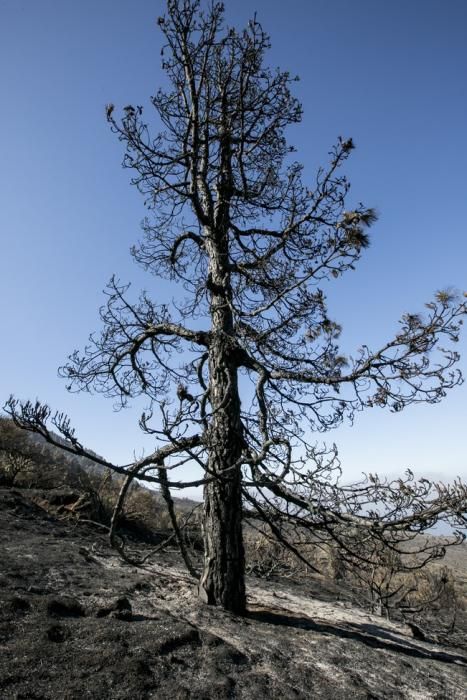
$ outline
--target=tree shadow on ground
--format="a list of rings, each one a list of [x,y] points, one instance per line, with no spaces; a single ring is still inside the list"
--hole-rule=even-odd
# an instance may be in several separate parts
[[[251,610],[248,614],[249,618],[258,622],[313,631],[325,635],[354,640],[372,648],[376,648],[418,658],[467,666],[467,657],[453,653],[445,652],[427,648],[401,638],[387,630],[374,624],[349,623],[345,625],[332,624],[323,622],[316,622],[307,617],[268,610]]]

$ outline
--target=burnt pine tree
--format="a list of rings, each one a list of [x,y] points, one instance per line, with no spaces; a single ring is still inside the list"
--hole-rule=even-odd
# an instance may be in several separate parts
[[[245,609],[243,516],[262,518],[270,533],[304,559],[297,532],[311,532],[316,541],[336,543],[348,557],[358,561],[361,538],[385,541],[394,547],[444,517],[459,525],[465,524],[466,491],[460,482],[448,487],[411,478],[388,483],[375,477],[355,487],[338,486],[336,448],[319,450],[308,436],[334,428],[363,408],[383,405],[396,412],[413,403],[439,401],[461,378],[452,368],[459,356],[448,347],[456,338],[466,305],[443,291],[426,307],[424,315],[404,315],[397,335],[376,351],[363,344],[352,360],[339,352],[339,325],[329,318],[321,285],[351,270],[368,244],[368,228],[376,219],[374,210],[365,207],[345,208],[349,184],[340,171],[354,147],[352,140],[339,138],[326,167],[319,170],[311,187],[302,182],[302,167],[294,161],[284,130],[302,119],[301,105],[291,92],[295,78],[264,63],[270,40],[255,18],[242,32],[225,26],[220,2],[203,11],[199,0],[168,0],[166,14],[157,21],[165,39],[162,62],[169,88],[159,90],[150,100],[163,130],[155,135],[141,107],[127,105],[119,118],[112,103],[105,108],[110,127],[125,146],[124,167],[130,169],[148,210],[142,242],[132,251],[137,262],[158,279],[165,278],[182,285],[179,301],[170,308],[144,293],[136,304],[129,299],[126,286],[112,279],[101,314],[104,331],[62,369],[71,390],[96,390],[125,404],[130,397],[145,395],[151,408],[142,416],[141,427],[159,439],[154,453],[125,467],[90,457],[128,476],[120,501],[132,478],[161,484],[170,504],[170,488],[204,484],[204,564],[198,585],[202,599],[241,614]],[[48,406],[10,401],[9,411],[18,424],[56,440],[47,427]],[[56,414],[53,423],[68,439],[68,450],[86,454],[64,415]],[[203,475],[196,483],[176,479],[175,469],[189,462],[200,465]],[[439,556],[440,548],[432,547],[428,556]]]

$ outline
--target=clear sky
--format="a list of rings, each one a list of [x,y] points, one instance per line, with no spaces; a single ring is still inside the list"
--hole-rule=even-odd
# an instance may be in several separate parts
[[[97,312],[105,284],[113,273],[156,295],[164,290],[133,263],[127,250],[139,238],[139,222],[144,215],[142,198],[128,183],[130,174],[120,168],[122,148],[104,120],[105,103],[146,105],[163,78],[160,67],[161,37],[155,23],[164,3],[153,0],[0,0],[0,78],[2,101],[0,139],[0,284],[1,288],[0,403],[12,393],[22,398],[40,399],[69,414],[81,440],[94,450],[122,464],[152,445],[140,436],[136,423],[141,404],[115,415],[110,401],[98,396],[68,394],[56,371],[74,348],[82,348],[90,332],[100,328]],[[310,180],[338,136],[352,136],[357,146],[348,166],[353,201],[376,207],[381,218],[372,231],[372,245],[356,270],[335,283],[329,297],[331,316],[344,325],[343,346],[350,353],[364,342],[375,347],[393,335],[402,312],[420,310],[438,288],[467,289],[467,2],[461,0],[342,0],[226,0],[228,22],[242,27],[254,12],[273,39],[269,62],[302,77],[295,90],[304,107],[303,123],[289,134]],[[467,474],[467,388],[464,384],[437,406],[416,406],[396,415],[376,408],[358,416],[353,428],[345,427],[326,436],[338,444],[346,476],[352,478],[364,471],[399,472],[406,468],[447,478]],[[464,332],[459,347],[467,375],[467,338]]]

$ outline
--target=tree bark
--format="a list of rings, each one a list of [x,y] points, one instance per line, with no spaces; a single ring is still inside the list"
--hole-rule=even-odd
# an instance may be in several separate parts
[[[242,525],[241,469],[240,462],[242,451],[242,429],[240,417],[240,404],[237,382],[237,369],[229,358],[227,344],[221,339],[211,353],[210,363],[213,416],[209,431],[209,456],[208,469],[218,477],[204,487],[204,515],[203,532],[205,553],[204,566],[199,588],[200,597],[208,604],[220,605],[225,609],[238,614],[244,613],[246,606],[244,576],[245,566]]]
[[[230,279],[226,266],[228,259],[228,242],[227,227],[222,225],[207,237],[210,261],[208,283],[211,296],[211,342],[209,350],[209,384],[211,415],[207,437],[208,445],[208,476],[215,475],[216,479],[206,484],[204,491],[204,506],[203,533],[205,554],[203,571],[199,586],[200,597],[207,603],[221,606],[225,609],[238,614],[244,613],[246,606],[244,575],[245,563],[242,526],[242,483],[241,460],[243,448],[243,436],[238,385],[238,370],[233,347],[233,319],[230,305],[231,295]]]

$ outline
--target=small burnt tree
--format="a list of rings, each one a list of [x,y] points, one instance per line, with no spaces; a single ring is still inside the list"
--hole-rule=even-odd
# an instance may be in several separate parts
[[[151,101],[163,130],[155,136],[142,107],[127,105],[119,118],[112,103],[105,108],[111,129],[125,146],[124,167],[130,169],[148,210],[142,242],[132,251],[136,261],[158,279],[165,278],[182,285],[179,301],[170,308],[145,293],[136,304],[129,299],[126,286],[112,279],[101,315],[104,327],[100,337],[93,336],[83,354],[75,353],[62,371],[72,390],[93,390],[118,399],[124,405],[129,397],[146,396],[150,405],[140,425],[161,440],[154,453],[126,468],[101,462],[134,478],[162,484],[165,490],[192,485],[173,476],[175,468],[192,461],[203,469],[204,501],[204,565],[199,584],[201,598],[240,614],[245,610],[243,514],[264,518],[272,534],[302,557],[290,534],[298,527],[351,546],[342,532],[348,525],[356,534],[352,541],[358,551],[358,530],[388,540],[427,526],[444,514],[458,518],[466,499],[462,485],[424,494],[374,482],[355,490],[338,486],[332,477],[337,467],[335,451],[318,452],[309,435],[334,428],[365,406],[387,406],[396,411],[417,402],[436,402],[461,379],[452,369],[458,355],[440,344],[441,339],[454,342],[465,306],[443,292],[427,305],[426,315],[404,315],[397,336],[375,351],[364,345],[353,360],[343,356],[338,345],[340,326],[329,318],[321,285],[353,268],[368,243],[368,228],[376,219],[374,211],[361,205],[349,210],[345,203],[349,185],[341,169],[354,147],[352,140],[339,138],[330,155],[329,165],[319,170],[311,188],[302,182],[302,167],[294,161],[284,131],[301,120],[302,107],[291,91],[294,78],[263,63],[270,39],[255,18],[242,32],[225,26],[220,2],[203,11],[199,0],[168,0],[166,14],[157,21],[165,39],[162,63],[169,87],[157,91]],[[12,402],[8,409],[19,424],[54,439],[46,426],[48,407]],[[56,415],[54,424],[69,440],[69,450],[85,453],[64,416]],[[380,495],[385,508],[370,513],[364,502],[374,503]]]

